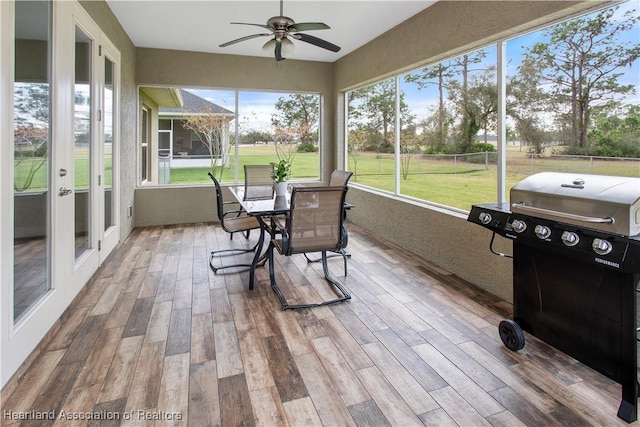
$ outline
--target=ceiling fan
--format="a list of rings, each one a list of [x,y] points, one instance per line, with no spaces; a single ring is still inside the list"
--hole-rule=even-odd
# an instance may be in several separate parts
[[[282,61],[293,54],[294,45],[290,38],[303,41],[311,44],[337,53],[342,48],[327,41],[311,35],[302,33],[304,31],[330,29],[328,25],[318,22],[297,23],[292,19],[283,15],[283,0],[280,0],[280,16],[276,16],[269,19],[265,25],[259,24],[236,22],[231,22],[231,24],[249,25],[261,27],[271,31],[268,33],[262,33],[254,34],[236,39],[219,45],[219,47],[226,47],[233,44],[247,40],[259,37],[273,36],[273,38],[266,42],[262,49],[269,51],[273,50],[276,61]]]

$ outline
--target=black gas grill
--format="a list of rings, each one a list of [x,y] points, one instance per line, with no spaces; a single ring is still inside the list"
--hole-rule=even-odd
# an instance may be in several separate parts
[[[623,396],[617,416],[629,422],[636,421],[638,392],[637,369],[636,293],[640,282],[640,178],[633,178],[557,173],[548,172],[529,176],[511,189],[509,204],[474,205],[467,219],[513,241],[513,318],[500,322],[499,333],[505,345],[516,352],[525,345],[523,330],[546,342],[621,384]]]

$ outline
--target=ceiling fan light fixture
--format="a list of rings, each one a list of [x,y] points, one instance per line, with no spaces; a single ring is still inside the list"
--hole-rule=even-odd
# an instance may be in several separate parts
[[[270,54],[274,51],[276,44],[276,43],[275,39],[271,39],[265,43],[262,48],[265,51],[270,53]]]

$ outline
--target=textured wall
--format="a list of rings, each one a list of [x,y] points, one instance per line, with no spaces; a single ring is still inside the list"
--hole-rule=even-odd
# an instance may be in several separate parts
[[[349,211],[348,220],[448,271],[508,301],[512,302],[512,264],[510,259],[490,254],[489,247],[491,232],[466,221],[466,216],[453,214],[448,211],[394,198],[374,191],[351,187],[348,193],[348,202],[354,204],[354,208]],[[511,242],[498,236],[494,247],[501,252],[511,253]]]

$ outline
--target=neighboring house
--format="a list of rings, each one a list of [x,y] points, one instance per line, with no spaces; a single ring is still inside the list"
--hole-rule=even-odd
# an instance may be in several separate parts
[[[199,114],[210,114],[224,116],[223,126],[218,130],[222,144],[218,153],[227,153],[229,146],[229,124],[235,117],[234,112],[204,99],[188,91],[180,89],[180,94],[183,102],[181,107],[168,107],[160,106],[158,113],[158,152],[159,160],[170,159],[170,168],[207,167],[211,165],[210,153],[206,143],[202,141],[196,133],[184,126],[184,116]],[[224,161],[219,157],[217,161]]]

